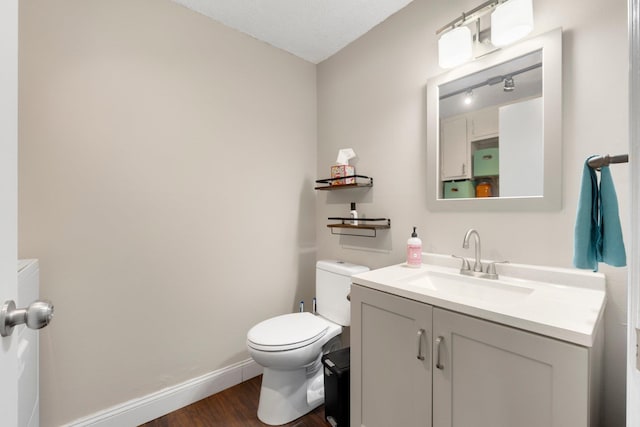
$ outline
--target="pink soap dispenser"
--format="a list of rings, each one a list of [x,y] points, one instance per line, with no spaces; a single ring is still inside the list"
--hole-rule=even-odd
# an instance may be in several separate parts
[[[418,268],[422,265],[422,242],[420,238],[419,239],[416,232],[416,228],[414,225],[413,231],[410,237],[407,242],[407,264],[409,267]]]

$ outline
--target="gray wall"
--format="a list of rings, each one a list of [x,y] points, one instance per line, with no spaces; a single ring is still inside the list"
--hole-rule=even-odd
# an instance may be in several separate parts
[[[375,187],[346,194],[342,191],[317,195],[318,258],[337,257],[376,268],[403,261],[411,226],[417,226],[425,251],[471,256],[473,249],[465,250],[460,246],[466,229],[473,227],[480,231],[484,258],[571,268],[574,223],[578,192],[584,159],[592,153],[628,153],[628,76],[627,6],[625,1],[534,0],[535,35],[562,26],[563,38],[563,204],[561,211],[542,213],[480,213],[432,212],[427,209],[426,168],[425,87],[428,79],[441,73],[437,63],[436,29],[479,3],[473,0],[453,0],[445,2],[417,0],[340,52],[318,66],[318,175],[326,175],[340,148],[353,147],[359,157],[356,172],[374,177]],[[605,320],[606,329],[604,411],[607,427],[625,426],[626,268],[615,269],[604,266],[600,270],[607,275],[609,296]],[[358,201],[359,214],[392,218],[392,228],[375,239],[333,236],[326,229],[326,217],[347,214],[349,201]],[[629,236],[629,186],[628,165],[618,165],[611,169],[617,187],[624,235]]]
[[[56,302],[56,319],[42,334],[42,426],[58,425],[244,360],[246,331],[261,319],[294,310],[295,301],[312,297],[315,259],[315,210],[313,185],[316,156],[316,66],[216,23],[167,0],[59,0],[54,2],[20,1],[19,256],[40,258],[42,295]]]

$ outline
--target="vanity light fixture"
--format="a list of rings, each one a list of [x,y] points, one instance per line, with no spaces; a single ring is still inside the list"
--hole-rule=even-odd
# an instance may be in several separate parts
[[[491,41],[494,46],[499,47],[508,45],[524,37],[532,31],[533,27],[533,13],[532,0],[509,0],[497,6],[491,15]]]
[[[472,38],[470,29],[465,26],[459,26],[443,34],[438,41],[439,59],[439,65],[443,68],[451,68],[463,64],[472,58]]]
[[[439,65],[443,68],[451,68],[463,64],[473,58],[473,44],[475,39],[476,43],[480,43],[480,18],[491,11],[491,43],[496,47],[502,47],[512,43],[522,38],[531,32],[533,28],[533,0],[490,0],[467,12],[463,12],[462,15],[436,31],[436,35],[440,36],[438,43],[439,59]],[[475,22],[476,32],[475,36],[472,35],[468,25]]]

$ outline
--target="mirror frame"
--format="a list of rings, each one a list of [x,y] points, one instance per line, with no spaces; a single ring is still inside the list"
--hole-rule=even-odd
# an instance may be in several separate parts
[[[562,30],[559,28],[508,47],[500,49],[478,59],[428,80],[427,87],[427,198],[429,211],[545,211],[560,210],[562,203]],[[508,61],[540,49],[542,50],[543,98],[543,149],[544,157],[543,196],[480,198],[438,199],[440,182],[439,115],[439,86],[452,81]]]

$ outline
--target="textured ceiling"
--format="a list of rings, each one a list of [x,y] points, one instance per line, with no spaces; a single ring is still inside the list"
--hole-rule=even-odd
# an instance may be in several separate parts
[[[332,55],[411,2],[413,0],[172,0],[197,12],[204,14],[225,25],[247,34],[313,63],[318,63]]]

